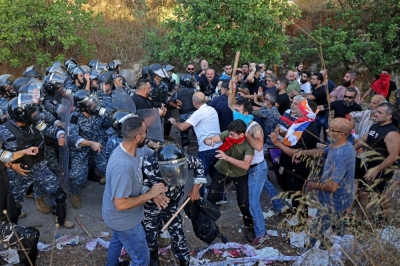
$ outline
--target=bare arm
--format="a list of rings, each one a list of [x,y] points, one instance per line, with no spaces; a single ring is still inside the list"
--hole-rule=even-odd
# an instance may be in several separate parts
[[[169,120],[173,126],[180,130],[181,131],[183,131],[191,127],[192,125],[190,123],[186,122],[181,123],[177,122],[176,121],[174,118],[170,118]]]
[[[400,151],[400,134],[395,131],[391,131],[393,132],[388,133],[385,138],[386,147],[388,151],[389,155],[383,162],[376,167],[378,172],[379,172],[387,168],[393,164],[398,158]]]
[[[216,136],[209,137],[204,139],[203,142],[205,144],[209,146],[213,147],[215,143],[221,142],[220,136],[218,135],[214,135]]]
[[[364,146],[366,146],[366,144],[368,137],[368,133],[366,133],[360,140],[355,143],[354,148],[356,150],[357,150],[363,147]]]
[[[311,100],[315,100],[315,97],[311,94],[304,97]]]
[[[244,160],[238,160],[232,157],[226,155],[223,151],[219,150],[217,150],[217,154],[218,153],[215,157],[221,160],[224,160],[242,169],[247,170],[248,170],[251,164],[251,162],[254,156],[252,155],[245,155]]]
[[[122,211],[126,210],[142,205],[149,200],[158,196],[158,195],[167,191],[167,189],[163,183],[158,183],[154,185],[153,185],[150,190],[143,194],[136,197],[122,198],[114,198],[113,200],[115,207],[118,211]]]
[[[286,154],[291,157],[296,153],[296,150],[289,147],[285,145],[278,140],[278,135],[274,132],[269,135],[270,138],[272,143],[278,148]]]
[[[236,103],[236,86],[234,80],[232,79],[229,83],[229,90],[228,105],[231,110],[234,111],[234,106]]]
[[[339,185],[339,184],[331,180],[327,180],[327,181],[322,183],[318,182],[309,182],[307,183],[307,187],[310,191],[313,190],[319,190],[329,192],[334,192],[338,189]]]
[[[264,141],[263,131],[260,125],[256,124],[258,125],[253,125],[247,133],[245,133],[246,139],[248,141],[252,148],[258,151],[260,151],[263,149]]]
[[[365,98],[371,93],[372,89],[373,88],[369,88],[365,94],[361,97],[360,103],[363,103]]]
[[[254,81],[255,67],[254,70],[253,68],[246,79],[247,82],[250,83],[254,83]]]

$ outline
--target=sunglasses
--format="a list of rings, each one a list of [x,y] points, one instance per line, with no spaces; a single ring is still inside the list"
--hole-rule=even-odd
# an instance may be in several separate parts
[[[354,97],[355,96],[350,96],[345,95],[343,96],[344,98],[353,99]]]
[[[194,70],[194,68],[187,68],[187,70]]]

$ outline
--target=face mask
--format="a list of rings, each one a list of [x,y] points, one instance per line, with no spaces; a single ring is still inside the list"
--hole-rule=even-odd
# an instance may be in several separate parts
[[[235,110],[234,112],[233,110],[233,120],[235,120],[239,119],[243,121],[246,125],[247,126],[253,119],[253,115],[249,114],[251,115],[246,115],[242,114]]]

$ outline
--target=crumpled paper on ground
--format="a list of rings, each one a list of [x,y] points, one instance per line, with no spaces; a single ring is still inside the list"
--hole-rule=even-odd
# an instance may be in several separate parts
[[[0,252],[0,255],[1,259],[2,259],[8,263],[12,264],[16,264],[20,263],[20,261],[17,250],[15,249],[8,249],[10,250],[5,250]]]
[[[267,213],[265,212],[263,212],[263,216],[265,220],[266,219],[274,216],[275,214],[275,212],[274,211],[270,209]]]
[[[378,229],[377,231],[380,236],[381,240],[388,241],[395,247],[398,249],[400,249],[400,229],[397,228],[393,226],[388,226],[383,229],[384,230]]]
[[[98,244],[103,247],[103,248],[108,249],[110,242],[111,241],[106,241],[100,238],[96,238],[91,240],[86,243],[86,249],[90,250],[88,251],[92,251],[96,248],[97,244]]]
[[[245,245],[231,242],[224,244],[219,243],[211,245],[204,250],[199,252],[196,258],[191,257],[190,265],[223,265],[222,261],[215,262],[211,262],[207,259],[200,259],[208,250],[213,250],[214,254],[223,254],[222,257],[226,257],[226,262],[230,264],[239,263],[242,265],[251,266],[257,262],[261,262],[269,264],[273,261],[292,261],[296,260],[299,256],[283,256],[278,250],[271,247],[266,247],[262,249],[258,250],[251,246],[246,244]],[[243,253],[248,257],[240,258],[233,258],[239,254],[237,253]],[[223,251],[222,253],[221,249],[231,249]]]
[[[43,252],[44,251],[50,251],[51,249],[51,245],[49,244],[45,244],[41,242],[38,242],[37,246],[38,250]]]
[[[278,232],[275,230],[266,230],[268,235],[270,236],[277,237],[278,237]]]
[[[64,235],[56,240],[56,242],[55,247],[60,250],[66,245],[71,245],[73,246],[79,244],[79,236],[72,237],[71,235]]]
[[[290,244],[292,247],[303,248],[305,244],[307,237],[307,235],[304,230],[299,233],[291,232],[287,233],[289,234],[290,241]]]
[[[285,220],[289,225],[294,226],[298,224],[299,220],[298,216],[297,215],[293,215],[290,220],[286,219]]]

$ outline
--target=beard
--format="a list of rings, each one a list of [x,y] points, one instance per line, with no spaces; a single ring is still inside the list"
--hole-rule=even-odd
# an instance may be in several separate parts
[[[138,143],[137,146],[137,148],[141,148],[145,146],[145,143],[146,139],[142,140],[144,141]]]
[[[343,80],[341,85],[347,88],[348,87],[351,85],[351,81],[347,81]]]
[[[350,102],[343,101],[343,105],[347,107],[349,107],[353,105],[354,103],[354,101]]]
[[[303,84],[307,83],[309,81],[307,79],[303,80],[304,79],[300,79],[300,83]]]

